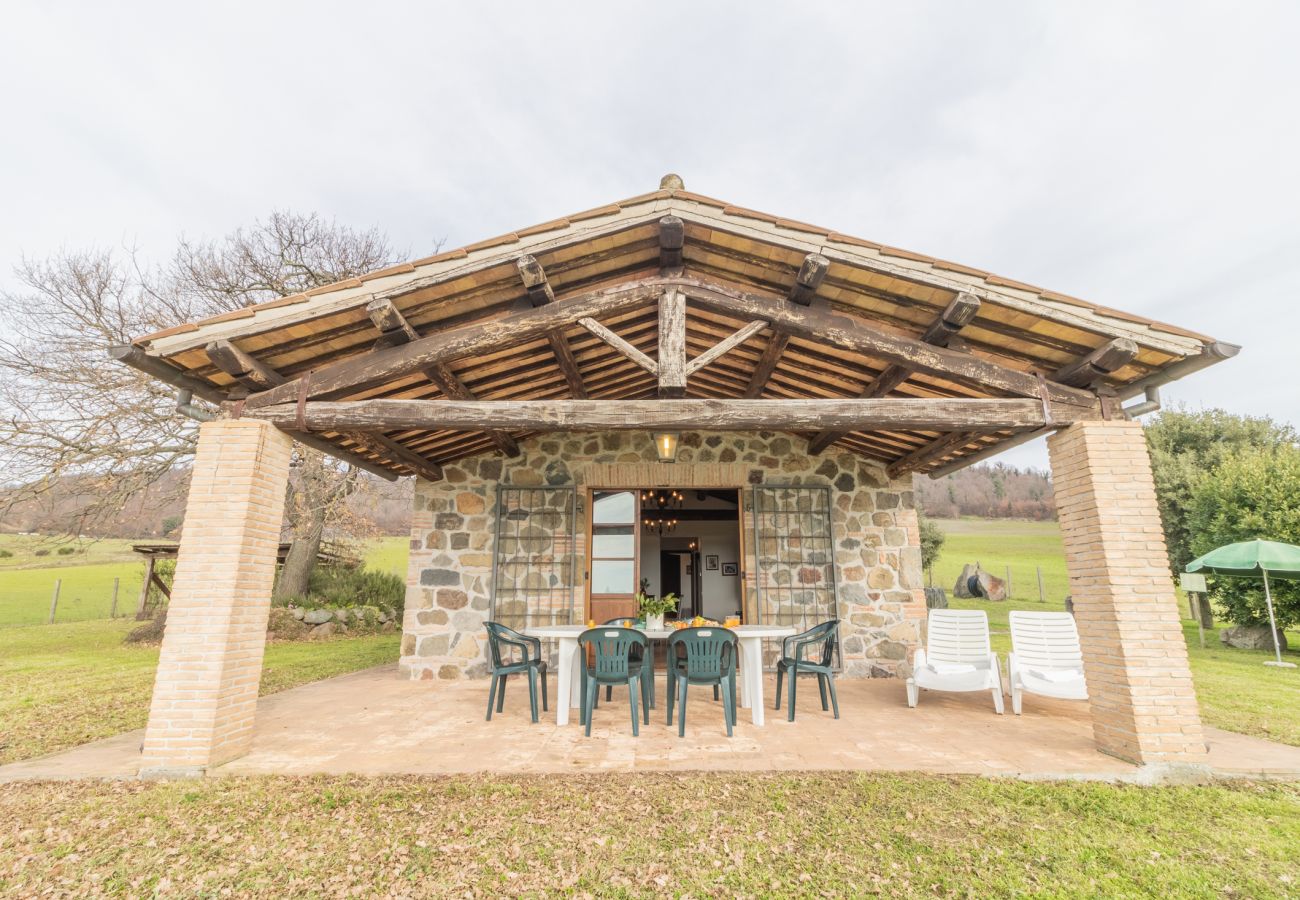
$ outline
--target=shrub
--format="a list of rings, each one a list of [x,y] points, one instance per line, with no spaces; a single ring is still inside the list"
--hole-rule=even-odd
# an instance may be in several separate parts
[[[10,558],[14,556],[13,552],[6,549],[0,549],[0,558]]]
[[[1194,530],[1189,521],[1189,510],[1197,484],[1213,473],[1223,460],[1236,453],[1250,449],[1265,450],[1288,445],[1296,439],[1296,432],[1290,426],[1267,419],[1236,415],[1217,409],[1195,412],[1182,409],[1170,409],[1159,414],[1144,430],[1151,458],[1158,504],[1172,570],[1176,575],[1198,554],[1193,550]]]
[[[37,557],[44,557],[50,555],[50,549],[45,548],[35,550],[33,555]]]
[[[161,523],[161,533],[165,536],[169,535],[177,529],[182,524],[182,517],[174,515],[163,519]]]
[[[922,563],[923,570],[929,570],[938,559],[942,547],[946,539],[946,535],[939,526],[918,510],[918,521],[920,536]]]
[[[77,548],[70,546],[65,546],[57,548],[56,553],[61,556],[69,556],[80,552]]]
[[[405,591],[404,579],[394,574],[367,569],[332,566],[318,566],[312,574],[307,595],[278,598],[276,605],[292,605],[310,608],[371,607],[378,616],[379,609],[386,609],[400,620],[404,605]]]
[[[1300,545],[1300,450],[1288,445],[1269,450],[1244,449],[1223,458],[1213,474],[1197,480],[1186,515],[1194,557],[1226,544],[1258,538]],[[1261,577],[1212,577],[1212,596],[1231,622],[1238,624],[1267,624],[1267,613]],[[1284,629],[1300,621],[1300,581],[1271,580],[1277,624]]]

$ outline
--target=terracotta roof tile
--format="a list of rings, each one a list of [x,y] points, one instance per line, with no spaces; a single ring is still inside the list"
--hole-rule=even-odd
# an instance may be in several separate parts
[[[517,233],[512,232],[507,234],[467,245],[463,248],[467,253],[475,252],[509,244],[518,243],[520,238]]]
[[[743,217],[765,222],[775,224],[779,221],[778,217],[770,215],[746,208],[732,205],[728,205],[722,208],[723,215]]]
[[[361,286],[363,282],[361,278],[352,278],[346,280],[316,287],[304,292],[305,296],[312,297],[337,291]]]
[[[272,309],[307,302],[310,298],[305,294],[297,294],[259,304],[255,308],[259,310],[263,310]]]
[[[924,263],[933,263],[933,258],[929,256],[889,246],[880,246],[880,253],[883,255],[906,259]]]
[[[880,251],[884,245],[878,243],[836,232],[832,232],[827,235],[826,241],[833,243],[839,243],[862,247]]]
[[[576,214],[572,214],[567,217],[570,222],[576,222],[594,218],[598,218],[616,214],[622,211],[621,205],[614,204],[589,210]]]
[[[516,234],[521,238],[558,230],[569,227],[572,224],[568,218],[561,218],[547,222],[517,231]]]
[[[938,269],[984,278],[992,274],[987,271],[970,267],[944,260],[936,259],[932,261],[932,265]]]
[[[199,330],[198,325],[194,323],[186,323],[181,325],[175,326],[143,336],[132,343],[141,344],[153,340],[180,334],[192,332]]]
[[[386,277],[414,272],[416,267],[414,263],[410,262],[403,262],[386,268],[370,272],[362,276],[362,280],[367,282]]]
[[[411,264],[421,268],[421,265],[432,265],[435,263],[446,263],[447,260],[456,259],[463,259],[470,254],[462,247],[456,247],[455,250],[446,250],[432,256],[427,256],[423,259],[412,260]]]
[[[985,278],[986,283],[996,286],[1010,287],[1016,289],[1028,291],[1039,295],[1044,289],[1040,287],[1009,279],[994,275],[990,275]]]
[[[790,230],[814,234],[823,238],[827,237],[831,232],[827,229],[794,220],[781,218],[776,220],[776,226]]]
[[[681,199],[706,205],[721,209],[727,208],[730,204],[718,199],[695,193],[683,190],[669,191],[670,196],[674,198]]]
[[[247,307],[221,314],[201,320],[199,324],[206,325],[232,320],[246,318],[250,318],[254,316],[256,307]]]

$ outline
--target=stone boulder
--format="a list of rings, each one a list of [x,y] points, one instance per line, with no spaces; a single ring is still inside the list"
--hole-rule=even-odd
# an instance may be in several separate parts
[[[965,599],[988,599],[994,601],[1004,601],[1007,597],[1006,582],[980,569],[978,565],[966,564],[954,585],[953,595]]]
[[[308,625],[317,626],[327,623],[334,617],[333,611],[326,609],[313,609],[305,612],[302,621]]]
[[[327,622],[316,625],[309,633],[308,640],[316,640],[328,638],[333,636],[339,628],[334,622]]]
[[[1274,645],[1269,626],[1265,625],[1239,625],[1222,629],[1219,634],[1221,642],[1228,646],[1241,649],[1273,651]],[[1282,651],[1286,651],[1288,646],[1285,634],[1279,630],[1278,635],[1278,645]]]

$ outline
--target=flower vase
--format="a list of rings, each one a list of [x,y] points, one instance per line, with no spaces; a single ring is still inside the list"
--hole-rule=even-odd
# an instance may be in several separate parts
[[[655,615],[646,615],[646,630],[651,631],[660,631],[664,629],[664,614]]]

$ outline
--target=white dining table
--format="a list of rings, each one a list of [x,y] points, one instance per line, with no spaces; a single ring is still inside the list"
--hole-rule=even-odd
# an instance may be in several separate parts
[[[762,640],[786,638],[797,633],[795,628],[773,625],[740,625],[729,629],[737,635],[740,660],[740,676],[738,680],[741,707],[750,709],[752,723],[757,727],[765,724],[762,648]],[[524,628],[523,633],[531,637],[557,640],[558,656],[556,718],[557,725],[567,725],[570,719],[570,709],[580,707],[582,667],[577,637],[589,629],[584,625],[546,625]],[[651,640],[667,640],[676,630],[666,628],[657,630],[639,629]],[[561,700],[567,696],[570,702]]]

